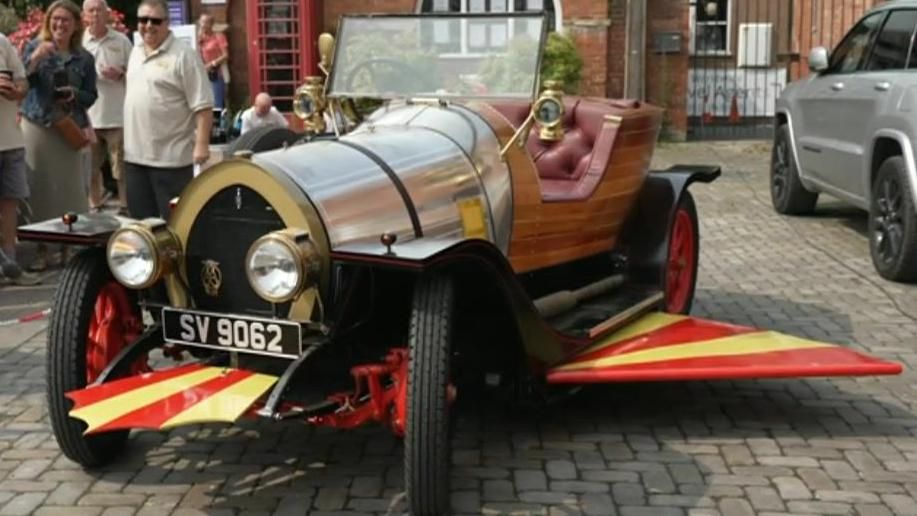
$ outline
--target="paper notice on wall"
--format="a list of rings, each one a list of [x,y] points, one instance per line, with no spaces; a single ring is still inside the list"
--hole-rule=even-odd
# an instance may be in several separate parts
[[[703,68],[701,69],[689,69],[687,89],[687,107],[688,115],[694,117],[700,116],[729,117],[735,108],[741,117],[774,117],[776,100],[787,84],[787,72],[785,68],[769,69],[723,69]]]

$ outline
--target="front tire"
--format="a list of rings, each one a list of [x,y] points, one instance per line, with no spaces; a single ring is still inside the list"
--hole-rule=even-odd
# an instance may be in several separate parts
[[[770,177],[770,185],[772,204],[774,208],[778,213],[786,215],[803,215],[811,213],[817,204],[818,194],[808,191],[801,182],[795,160],[793,157],[789,129],[785,123],[777,128],[774,145],[772,151]]]
[[[102,466],[114,460],[125,446],[129,431],[120,431],[84,436],[85,423],[69,416],[73,401],[65,397],[65,393],[83,388],[91,382],[131,338],[136,338],[140,324],[135,313],[122,313],[130,306],[125,289],[113,279],[106,262],[103,249],[96,248],[87,250],[75,256],[66,266],[53,299],[49,324],[47,358],[47,396],[52,430],[60,448],[68,458],[86,468]]]
[[[870,206],[869,227],[871,257],[877,272],[884,278],[892,281],[905,282],[917,282],[917,214],[911,193],[912,189],[908,178],[906,164],[901,156],[889,158],[880,166],[873,184]]]
[[[407,418],[404,443],[405,457],[405,481],[410,513],[416,515],[440,515],[448,513],[450,506],[450,484],[449,480],[451,456],[450,415],[450,375],[454,302],[454,287],[450,278],[442,276],[421,277],[414,294],[409,333],[410,360],[409,365],[407,401]]]

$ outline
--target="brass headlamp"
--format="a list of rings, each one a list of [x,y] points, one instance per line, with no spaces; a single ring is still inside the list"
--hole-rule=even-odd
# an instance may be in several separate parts
[[[310,76],[306,78],[305,83],[296,90],[293,101],[293,110],[296,116],[303,120],[306,131],[317,133],[321,133],[325,131],[326,125],[324,118],[324,113],[327,107],[327,101],[324,94],[324,87],[323,78],[316,76]]]
[[[560,82],[556,81],[545,81],[545,89],[542,93],[541,97],[537,100],[532,109],[535,120],[539,125],[539,138],[543,140],[554,141],[562,140],[564,135],[563,118],[565,112],[563,102],[563,91]]]

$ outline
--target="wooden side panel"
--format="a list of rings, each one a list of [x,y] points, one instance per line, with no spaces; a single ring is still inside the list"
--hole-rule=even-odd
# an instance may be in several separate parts
[[[525,149],[514,146],[507,155],[512,177],[514,217],[508,258],[517,273],[535,270],[582,258],[612,249],[639,193],[649,168],[661,124],[662,110],[645,104],[638,108],[618,110],[615,114],[621,117],[621,124],[604,177],[589,199],[579,201],[543,202],[537,169]],[[471,107],[483,116],[494,128],[503,146],[513,136],[514,128],[501,114],[488,105],[476,104]]]

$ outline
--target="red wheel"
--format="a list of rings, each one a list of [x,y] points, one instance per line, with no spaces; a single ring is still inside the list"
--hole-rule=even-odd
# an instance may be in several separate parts
[[[697,213],[693,198],[689,192],[685,191],[679,201],[671,227],[665,273],[665,308],[668,313],[685,314],[690,312],[694,297],[698,265],[699,237]]]
[[[90,321],[86,346],[86,364],[87,384],[92,383],[126,346],[138,338],[142,331],[142,324],[127,295],[126,288],[113,280],[103,286],[98,293]],[[150,371],[144,358],[131,366],[130,374],[134,375]]]

